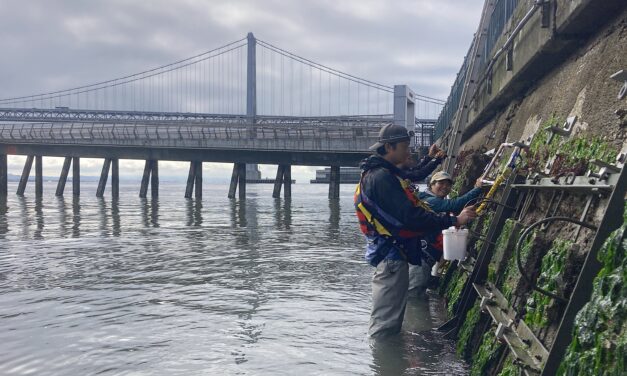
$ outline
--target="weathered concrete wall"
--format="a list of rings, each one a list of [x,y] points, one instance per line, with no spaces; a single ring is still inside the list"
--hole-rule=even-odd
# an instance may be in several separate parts
[[[512,68],[509,72],[506,68],[506,53],[497,59],[492,69],[490,94],[487,89],[485,80],[471,103],[468,121],[462,140],[466,141],[482,129],[488,126],[514,102],[521,100],[542,86],[551,85],[546,80],[564,70],[588,50],[592,49],[596,44],[602,44],[601,51],[592,52],[600,58],[590,60],[583,69],[598,72],[595,79],[605,81],[609,80],[609,75],[619,69],[624,69],[625,39],[618,37],[604,36],[604,32],[613,34],[612,28],[618,28],[619,35],[621,26],[615,21],[609,26],[607,21],[618,15],[619,22],[623,17],[627,2],[621,1],[574,1],[560,0],[552,3],[553,8],[551,25],[545,29],[541,27],[542,12],[537,11],[514,39]],[[592,77],[576,69],[568,71],[576,74],[568,78],[562,76],[557,82],[551,83],[556,86],[552,96],[542,98],[547,102],[559,97],[561,91],[570,98],[571,80],[581,80]],[[522,2],[504,29],[511,31],[530,7],[526,2]],[[510,35],[506,30],[493,49],[497,50]],[[591,38],[597,42],[590,42]],[[623,58],[621,67],[621,54]]]
[[[621,69],[627,69],[627,11],[623,11],[612,23],[599,30],[586,44],[571,51],[570,56],[564,58],[561,64],[536,81],[520,96],[516,96],[484,122],[481,127],[470,128],[465,134],[466,139],[462,146],[462,150],[484,146],[490,149],[503,142],[520,140],[536,131],[542,123],[554,115],[563,118],[574,115],[578,116],[576,128],[588,134],[603,136],[619,150],[625,137],[626,116],[616,116],[615,111],[627,110],[627,100],[619,101],[616,97],[622,84],[610,79],[610,75]]]
[[[624,83],[609,79],[612,74],[627,67],[627,2],[622,2],[621,11],[610,17],[607,13],[617,2],[559,0],[554,3],[556,11],[550,29],[539,28],[539,13],[535,16],[516,39],[513,70],[505,71],[504,58],[494,65],[492,94],[482,91],[476,98],[477,109],[470,112],[470,123],[465,132],[455,171],[457,181],[467,182],[456,187],[461,193],[481,174],[480,169],[468,167],[486,150],[496,148],[502,143],[525,140],[532,135],[542,135],[536,143],[545,154],[527,152],[522,164],[529,172],[542,170],[549,152],[554,156],[560,153],[582,164],[579,169],[572,169],[574,175],[583,175],[591,158],[603,158],[609,163],[619,151],[627,150],[627,98],[617,100],[617,94]],[[547,349],[552,349],[566,304],[534,292],[523,280],[515,265],[503,266],[499,259],[513,260],[512,237],[518,236],[520,229],[549,216],[582,217],[586,222],[599,225],[608,208],[608,197],[598,197],[588,191],[559,194],[560,188],[549,191],[537,191],[536,196],[524,196],[529,205],[524,215],[519,211],[502,230],[496,244],[487,279],[503,292],[516,313],[530,328]],[[534,234],[534,242],[520,252],[526,274],[538,285],[564,297],[570,296],[594,237],[594,231],[563,223],[553,225]],[[471,375],[517,374],[514,358],[503,344],[495,340],[495,328],[487,325],[492,321],[480,310],[478,301],[466,316],[458,336],[458,352],[472,362]],[[605,368],[623,375],[619,356],[612,358],[617,340],[600,334],[604,330],[594,327],[593,338],[607,338],[603,344],[587,344],[587,353],[602,354]],[[587,355],[579,347],[571,345],[564,366],[578,374],[601,374],[590,367],[591,359],[577,363]],[[541,130],[549,124],[561,125],[568,116],[578,116],[570,137],[556,136],[554,143],[547,143]],[[441,286],[453,312],[466,277],[462,272],[455,272],[449,284]],[[485,235],[493,214],[490,210],[473,227],[474,231]],[[626,320],[612,317],[612,333],[624,333]],[[599,314],[592,304],[585,311],[589,322]],[[476,257],[482,240],[478,240],[468,248]],[[617,264],[627,262],[623,251],[621,258],[616,256]],[[517,12],[510,23],[515,25],[522,12]],[[590,199],[590,211],[585,215],[584,208]],[[500,200],[502,192],[498,190],[495,198]],[[543,162],[534,165],[534,157]],[[625,297],[624,288],[619,300]],[[549,212],[555,203],[555,212]],[[550,173],[553,178],[560,173]]]

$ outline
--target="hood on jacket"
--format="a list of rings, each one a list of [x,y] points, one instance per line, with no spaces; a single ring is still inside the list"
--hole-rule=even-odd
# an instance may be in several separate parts
[[[399,175],[401,174],[401,170],[400,170],[394,165],[389,162],[379,155],[372,155],[362,161],[359,166],[363,173],[377,168],[383,168],[387,169],[394,174]]]

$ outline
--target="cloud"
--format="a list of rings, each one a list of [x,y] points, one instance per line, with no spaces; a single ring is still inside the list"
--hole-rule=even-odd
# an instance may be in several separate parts
[[[477,27],[483,0],[454,1],[400,0],[328,0],[306,1],[268,0],[262,2],[251,0],[216,1],[186,0],[175,1],[159,0],[140,2],[123,0],[93,1],[65,0],[52,2],[44,0],[5,0],[0,3],[0,50],[7,51],[0,72],[0,99],[68,88],[110,79],[156,67],[197,54],[242,38],[251,30],[260,39],[317,62],[386,85],[407,84],[420,94],[445,99]],[[186,174],[186,166],[163,163],[163,170]],[[210,174],[229,174],[229,167],[214,166],[206,171]],[[98,172],[100,162],[85,162],[85,170]],[[313,175],[311,167],[293,169],[294,174]],[[144,168],[141,162],[134,162],[124,166],[135,171]],[[304,97],[308,93],[302,89],[294,95]],[[59,167],[59,162],[50,160],[50,166]]]

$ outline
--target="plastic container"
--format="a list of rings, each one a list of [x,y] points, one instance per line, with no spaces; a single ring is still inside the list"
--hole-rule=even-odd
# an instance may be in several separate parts
[[[466,250],[468,242],[468,229],[463,229],[459,230],[454,227],[450,227],[450,228],[442,231],[443,237],[443,258],[446,260],[461,260],[465,259],[466,255]]]

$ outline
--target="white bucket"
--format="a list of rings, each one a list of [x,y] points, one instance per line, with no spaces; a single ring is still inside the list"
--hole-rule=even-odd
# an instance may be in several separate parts
[[[468,229],[463,229],[459,230],[454,227],[450,227],[450,228],[442,231],[443,237],[443,258],[446,260],[461,260],[465,259],[466,255],[466,251],[468,240]]]

